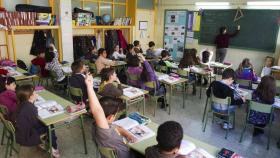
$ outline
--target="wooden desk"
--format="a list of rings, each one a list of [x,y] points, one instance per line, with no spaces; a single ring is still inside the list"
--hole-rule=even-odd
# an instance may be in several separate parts
[[[169,92],[169,112],[168,112],[170,116],[171,110],[171,100],[173,93],[173,87],[177,85],[182,85],[183,87],[183,109],[185,106],[185,99],[186,87],[185,89],[186,83],[188,80],[184,78],[179,78],[177,81],[173,82],[168,82],[163,79],[161,79],[162,74],[163,75],[168,75],[160,72],[156,72],[157,77],[158,77],[160,82],[170,87]]]
[[[84,145],[85,154],[87,154],[87,147],[85,135],[83,119],[83,114],[86,113],[86,110],[82,110],[82,111],[77,112],[70,115],[65,110],[65,113],[61,114],[51,117],[45,119],[41,119],[41,120],[48,128],[48,134],[49,138],[51,138],[51,132],[54,130],[64,127],[69,124],[77,121],[78,119],[73,120],[70,122],[63,122],[69,120],[70,120],[76,117],[79,118],[80,122],[80,126],[82,131],[82,134]],[[43,91],[37,91],[38,94],[46,100],[53,100],[65,108],[69,105],[73,105],[74,104],[69,101],[64,99],[46,90],[41,90]],[[49,139],[49,146],[52,147],[52,143],[51,139]],[[57,124],[59,123],[61,124],[52,127],[51,125]],[[51,151],[50,150],[49,157],[52,157]]]
[[[213,146],[201,141],[186,135],[184,135],[183,139],[191,142],[195,144],[197,148],[198,147],[201,148],[205,150],[209,153],[214,156],[216,156],[220,150],[220,149],[214,146]],[[145,155],[145,150],[146,148],[157,144],[156,137],[156,135],[152,137],[144,140],[140,142],[133,144],[129,144],[129,147],[134,150],[138,152],[143,155]],[[156,134],[159,125],[155,123],[152,122],[147,125],[150,129],[152,129]]]

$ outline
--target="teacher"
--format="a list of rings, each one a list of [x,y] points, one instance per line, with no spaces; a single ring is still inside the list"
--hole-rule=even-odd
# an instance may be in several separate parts
[[[234,33],[230,34],[231,33],[227,33],[227,28],[225,27],[221,27],[220,30],[220,34],[216,36],[215,42],[216,46],[216,57],[215,61],[218,62],[223,63],[227,53],[227,49],[229,45],[229,39],[235,36],[239,33],[240,29],[240,25],[238,25],[237,29]]]

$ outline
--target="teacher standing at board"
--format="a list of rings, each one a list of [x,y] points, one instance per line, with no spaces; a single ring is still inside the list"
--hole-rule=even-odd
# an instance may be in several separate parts
[[[221,27],[220,30],[220,34],[216,36],[215,42],[216,46],[216,57],[215,61],[218,62],[223,63],[227,53],[227,49],[229,45],[229,39],[235,36],[239,33],[240,29],[240,25],[238,25],[237,29],[234,33],[230,34],[231,33],[227,33],[227,28],[225,27]]]

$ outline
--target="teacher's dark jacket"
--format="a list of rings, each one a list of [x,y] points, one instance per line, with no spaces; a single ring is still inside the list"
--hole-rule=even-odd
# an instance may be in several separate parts
[[[16,138],[16,142],[21,145],[26,146],[35,146],[40,144],[41,143],[40,136],[36,129],[42,127],[42,124],[38,118],[38,111],[36,107],[32,103],[28,102],[23,102],[25,103],[20,103],[22,104],[18,107],[22,107],[17,111],[16,115],[15,122],[16,133],[15,131]]]
[[[235,36],[239,33],[239,30],[236,30],[235,32],[231,34],[227,33],[225,34],[221,34],[217,35],[215,41],[216,47],[217,49],[222,48],[228,48],[229,44],[229,39]]]

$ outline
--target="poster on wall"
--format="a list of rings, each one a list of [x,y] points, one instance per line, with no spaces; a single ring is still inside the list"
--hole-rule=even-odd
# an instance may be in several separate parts
[[[187,20],[188,20],[187,14],[187,10],[166,10],[165,13],[164,35],[164,48],[168,50],[171,54],[173,59],[176,60],[180,60],[181,57],[182,59],[184,49],[185,49],[186,29]]]

